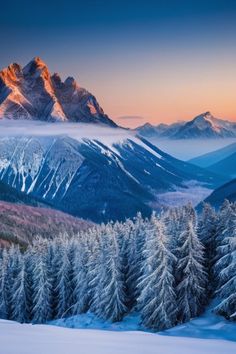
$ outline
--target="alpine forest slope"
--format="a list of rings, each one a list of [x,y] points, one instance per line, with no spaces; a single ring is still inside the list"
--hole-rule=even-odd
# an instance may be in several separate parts
[[[231,202],[235,202],[236,200],[236,179],[233,179],[233,180],[221,186],[215,190],[214,190],[210,196],[206,198],[205,202],[209,203],[213,206],[217,208],[221,207],[220,206],[226,199],[230,201]]]
[[[129,132],[121,131],[121,135],[113,136],[114,129],[106,130],[106,136],[95,138],[85,138],[86,134],[76,139],[66,136],[39,136],[23,136],[7,137],[0,138],[0,180],[17,190],[44,201],[54,207],[74,215],[97,222],[113,220],[123,220],[127,217],[134,217],[139,210],[146,216],[150,215],[152,210],[151,203],[155,203],[157,194],[175,190],[179,187],[187,188],[186,183],[190,181],[195,181],[212,189],[224,183],[224,179],[212,173],[193,165],[176,159],[165,153],[142,138],[137,137]]]
[[[229,138],[236,137],[236,123],[214,117],[210,112],[206,112],[197,116],[193,119],[187,122],[180,121],[169,125],[165,124],[160,124],[157,126],[153,126],[150,124],[146,124],[140,127],[136,128],[139,134],[145,137],[158,137],[176,139],[183,139],[218,138]]]
[[[36,57],[23,68],[15,62],[0,72],[0,118],[36,120],[48,121],[98,123],[113,127],[117,126],[104,112],[93,95],[83,88],[79,86],[73,77],[69,77],[63,82],[59,75],[55,72],[52,76],[47,66],[39,57]]]
[[[73,235],[77,233],[88,229],[94,226],[92,223],[72,216],[56,210],[42,207],[33,207],[31,206],[0,201],[0,222],[1,226],[0,235],[0,246],[8,246],[12,244],[17,244],[25,248],[39,237],[50,239],[58,235],[58,232],[65,232],[69,235]]]
[[[51,209],[47,203],[36,197],[34,197],[18,190],[0,181],[0,223],[1,227],[0,232],[0,246],[15,243],[24,246],[33,241],[37,236],[49,238],[55,237],[59,230],[65,231],[69,234],[73,234],[80,231],[87,229],[93,225],[92,223],[55,210]]]

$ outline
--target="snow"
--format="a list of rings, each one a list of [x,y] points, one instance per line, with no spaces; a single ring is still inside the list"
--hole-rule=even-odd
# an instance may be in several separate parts
[[[71,329],[45,325],[40,325],[20,324],[9,321],[0,320],[0,354],[83,354],[179,354],[205,354],[209,353],[220,354],[234,354],[236,351],[236,343],[220,339],[209,339],[189,338],[166,336],[152,333],[137,331],[112,331],[85,329]]]

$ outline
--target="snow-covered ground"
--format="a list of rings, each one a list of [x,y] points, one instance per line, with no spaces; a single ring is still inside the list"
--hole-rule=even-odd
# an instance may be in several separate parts
[[[0,354],[99,354],[196,354],[234,354],[236,351],[236,342],[228,341],[220,339],[205,339],[167,336],[139,331],[112,331],[85,329],[72,329],[46,325],[38,325],[20,324],[13,322],[0,320]]]
[[[215,315],[212,311],[212,308],[216,306],[216,302],[214,301],[204,314],[184,324],[179,325],[163,332],[158,332],[162,335],[171,336],[187,337],[207,339],[222,339],[234,341],[236,347],[236,323],[225,320],[223,317]],[[62,327],[82,329],[93,329],[111,331],[137,331],[146,330],[139,325],[141,321],[140,316],[137,312],[133,312],[124,317],[124,319],[120,322],[112,323],[108,321],[103,321],[97,318],[94,314],[90,313],[80,315],[58,320],[52,321],[51,324]]]
[[[15,322],[0,320],[0,354],[110,354],[201,354],[232,354],[236,353],[236,323],[226,321],[221,317],[213,315],[210,308],[203,315],[185,324],[177,326],[164,332],[156,333],[141,331],[139,314],[135,313],[126,316],[122,322],[112,323],[100,320],[94,315],[90,313],[77,316],[61,320],[54,321],[49,325],[41,325],[19,324]]]

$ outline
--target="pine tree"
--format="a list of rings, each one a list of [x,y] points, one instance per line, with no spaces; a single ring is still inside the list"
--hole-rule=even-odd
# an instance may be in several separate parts
[[[201,313],[206,302],[206,294],[207,274],[205,266],[204,248],[199,240],[192,222],[191,219],[185,231],[181,234],[180,239],[181,246],[178,250],[179,257],[177,263],[178,284],[176,289],[177,293],[178,313],[179,321],[184,322],[188,321],[192,318],[195,317]]]
[[[126,303],[124,277],[121,271],[121,262],[118,244],[115,237],[115,233],[110,225],[107,225],[106,231],[101,240],[102,246],[100,257],[101,262],[97,270],[100,281],[95,290],[92,306],[95,313],[102,318],[113,322],[120,321],[123,317],[127,310]]]
[[[37,255],[32,256],[36,258],[33,263],[34,265],[32,277],[33,292],[32,297],[33,295],[32,320],[33,323],[44,323],[51,319],[51,287],[50,280],[48,276],[48,271],[45,250],[41,249]]]
[[[24,258],[25,257],[21,256],[19,261],[18,266],[16,277],[13,285],[12,292],[12,297],[11,301],[12,305],[12,318],[16,321],[23,323],[28,322],[29,318],[28,294],[28,287],[26,274],[25,269],[25,263]]]
[[[8,294],[7,289],[8,291],[7,284],[7,272],[8,254],[6,250],[4,250],[2,254],[2,256],[0,260],[0,318],[3,319],[8,319],[9,317],[9,307]]]
[[[73,266],[72,264],[73,270],[73,280],[74,284],[73,291],[73,308],[72,310],[74,315],[86,312],[89,308],[90,296],[89,292],[89,288],[88,281],[89,283],[88,270],[88,264],[89,258],[87,240],[84,234],[79,243],[74,243],[74,252]]]
[[[142,322],[145,327],[151,328],[157,330],[163,330],[174,326],[176,322],[176,299],[174,287],[173,265],[175,258],[171,252],[169,242],[165,232],[163,224],[153,215],[150,221],[150,226],[146,238],[145,260],[143,265],[144,271],[138,285],[140,293],[138,300],[138,308],[141,313]]]
[[[214,291],[215,283],[215,279],[213,269],[214,262],[216,255],[217,240],[216,239],[217,221],[217,216],[214,209],[208,203],[204,203],[202,212],[199,219],[197,231],[199,239],[203,244],[205,248],[205,252],[207,263],[207,267],[209,275],[209,284],[208,289],[210,294]]]
[[[140,293],[140,290],[138,286],[138,281],[142,274],[143,253],[144,249],[146,234],[146,228],[147,226],[142,218],[141,213],[138,213],[134,221],[134,223],[131,227],[129,231],[130,235],[129,234],[128,255],[127,280],[127,288],[129,300],[129,306],[132,308],[136,303],[138,297]]]
[[[19,261],[21,257],[19,246],[16,246],[12,245],[9,250],[8,253],[8,258],[6,272],[6,291],[8,302],[8,317],[9,319],[13,319],[13,307],[11,302],[12,296],[12,291],[17,274],[18,269],[19,265]]]
[[[236,320],[236,215],[235,208],[231,208],[232,213],[231,216],[230,223],[227,223],[225,230],[222,231],[222,235],[224,235],[224,238],[221,238],[219,245],[217,248],[217,261],[215,265],[215,274],[217,275],[218,285],[218,289],[216,292],[216,294],[221,300],[220,304],[213,310],[218,314],[225,316],[226,318]]]

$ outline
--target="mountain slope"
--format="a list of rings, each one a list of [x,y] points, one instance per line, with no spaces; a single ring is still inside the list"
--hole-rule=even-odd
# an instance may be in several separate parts
[[[61,232],[66,231],[67,233],[72,235],[92,227],[92,223],[69,215],[62,212],[47,208],[43,208],[33,207],[0,201],[0,222],[1,226],[0,233],[0,246],[3,244],[18,243],[21,245],[25,245],[32,242],[37,236],[51,238],[58,236]]]
[[[42,205],[46,205],[38,199],[35,198],[22,192],[17,190],[6,184],[1,181],[0,182],[0,201],[4,201],[19,204],[24,204],[32,206],[38,206]]]
[[[236,178],[236,152],[234,152],[234,153],[220,161],[208,167],[208,170],[213,172],[216,173],[220,174],[224,176],[229,180]]]
[[[221,206],[225,199],[227,199],[232,202],[235,202],[236,200],[236,179],[233,180],[216,189],[205,201],[217,208]]]
[[[24,245],[33,240],[36,236],[49,237],[54,237],[64,230],[72,234],[92,226],[91,223],[71,216],[55,210],[47,208],[47,202],[41,202],[41,200],[31,195],[28,195],[0,181],[0,246],[3,244],[7,245],[12,242]]]
[[[236,143],[231,143],[233,144],[228,145],[225,147],[209,153],[199,156],[190,160],[189,161],[189,162],[201,167],[206,168],[217,163],[233,154],[234,153],[236,152]]]
[[[178,187],[186,188],[185,183],[194,180],[213,188],[223,183],[224,179],[193,165],[178,160],[163,152],[143,139],[139,138],[128,132],[121,131],[120,135],[112,137],[114,129],[106,130],[102,138],[100,131],[97,138],[83,138],[88,135],[82,133],[81,138],[73,139],[67,136],[56,136],[52,137],[32,136],[0,138],[0,180],[18,190],[43,200],[54,207],[78,216],[95,221],[107,221],[111,219],[122,219],[133,216],[140,210],[145,216],[151,213],[150,203],[156,200],[156,194],[174,190]],[[77,128],[82,132],[82,127]]]
[[[51,75],[46,64],[37,56],[28,64],[23,68],[17,63],[12,64],[0,72],[0,118],[19,119],[38,120],[49,121],[99,123],[114,127],[116,127],[115,123],[105,115],[94,96],[86,90],[80,87],[72,77],[69,77],[63,82],[58,74]]]
[[[155,127],[147,124],[143,126],[137,128],[138,133],[145,137],[165,137],[173,139],[182,139],[215,138],[223,138],[236,137],[236,123],[216,118],[209,112],[201,114],[188,122],[179,122],[168,125],[161,124]]]

